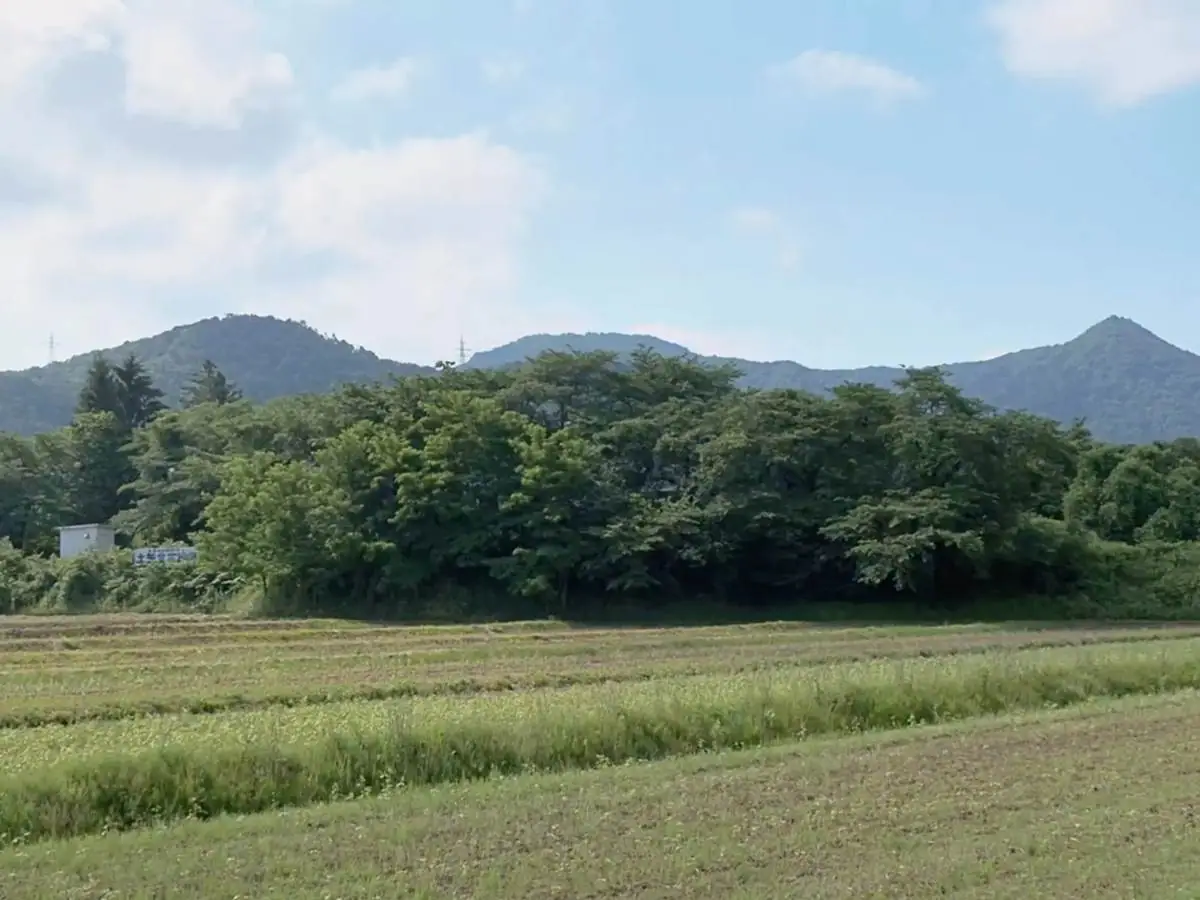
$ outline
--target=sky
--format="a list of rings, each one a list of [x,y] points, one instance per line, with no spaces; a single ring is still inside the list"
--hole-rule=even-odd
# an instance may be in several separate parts
[[[620,331],[657,334],[703,353],[835,367],[953,362],[1067,340],[1110,314],[1129,316],[1177,345],[1200,351],[1200,0],[434,0],[1,0],[0,10],[0,370],[28,367],[59,359],[226,312],[290,317],[394,359],[424,363],[455,357],[459,340],[480,351],[533,332]]]

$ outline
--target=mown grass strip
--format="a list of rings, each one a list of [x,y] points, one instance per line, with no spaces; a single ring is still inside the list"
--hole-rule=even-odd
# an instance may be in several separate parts
[[[155,822],[248,813],[369,794],[398,786],[469,780],[505,774],[556,771],[714,750],[747,748],[786,739],[951,721],[980,715],[1069,705],[1093,698],[1158,693],[1200,686],[1200,641],[1168,647],[1082,648],[1069,651],[1010,653],[971,659],[884,663],[844,670],[835,677],[748,680],[722,693],[703,680],[676,691],[646,692],[606,703],[601,696],[588,705],[568,696],[522,711],[522,715],[396,721],[370,731],[336,733],[302,746],[265,745],[167,748],[134,755],[113,755],[9,778],[0,783],[0,840],[17,842],[141,826]]]
[[[0,895],[13,900],[60,900],[67,897],[161,898],[166,896],[288,898],[370,897],[611,900],[615,897],[742,898],[746,900],[955,897],[961,900],[1192,897],[1200,878],[1192,810],[1200,743],[1195,727],[1200,695],[1187,691],[1166,695],[1096,700],[1060,710],[1029,712],[913,729],[777,744],[767,749],[680,757],[655,763],[393,791],[371,799],[126,833],[47,842],[0,851]]]
[[[852,648],[797,648],[799,658],[784,661],[777,658],[730,663],[727,657],[684,659],[656,664],[613,663],[593,669],[515,673],[496,672],[447,678],[406,679],[374,684],[362,683],[340,687],[320,686],[320,671],[309,671],[305,679],[309,684],[273,691],[266,687],[218,694],[206,693],[168,697],[152,696],[136,699],[100,700],[92,705],[53,706],[54,698],[31,698],[37,705],[30,708],[5,709],[0,687],[0,730],[127,720],[182,713],[202,715],[283,707],[290,708],[357,701],[379,701],[438,696],[460,696],[593,685],[645,682],[660,678],[716,674],[739,675],[758,672],[782,672],[847,662],[980,655],[1006,649],[1014,651],[1107,645],[1114,646],[1193,640],[1170,632],[1089,633],[1049,632],[1026,636],[996,635],[989,642],[978,636],[958,638],[980,642],[954,646],[942,641],[916,641],[857,645]]]

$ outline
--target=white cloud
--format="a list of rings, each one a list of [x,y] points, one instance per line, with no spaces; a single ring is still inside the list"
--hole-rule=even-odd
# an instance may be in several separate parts
[[[124,63],[122,100],[128,112],[173,119],[195,125],[237,126],[247,106],[291,87],[292,73],[287,59],[282,54],[262,51],[258,44],[259,23],[251,11],[233,0],[127,0],[42,0],[36,3],[5,4],[0,11],[0,92],[17,90],[32,78],[82,52],[98,53],[118,48]]]
[[[448,356],[461,330],[478,346],[496,344],[529,330],[578,325],[520,308],[515,295],[524,229],[549,185],[543,172],[524,155],[480,132],[453,137],[396,139],[363,149],[339,141],[306,116],[286,57],[265,41],[249,0],[126,0],[40,0],[35,4],[0,4],[0,239],[0,289],[6,324],[0,335],[0,369],[44,363],[51,330],[61,357],[151,334],[180,323],[223,312],[261,312],[297,318],[394,358],[428,361]]]
[[[179,0],[150,4],[126,17],[124,44],[127,108],[132,112],[179,118],[193,124],[231,127],[241,122],[244,105],[263,95],[292,87],[292,69],[286,57],[277,52],[265,52],[259,48],[258,22],[248,10],[228,0]]]
[[[757,206],[745,206],[734,210],[731,215],[731,220],[736,230],[769,241],[775,249],[777,262],[782,268],[789,269],[795,268],[801,260],[801,249],[799,240],[791,226],[776,212],[768,208]]]
[[[925,94],[925,87],[914,77],[869,58],[841,52],[821,50],[807,50],[785,63],[772,67],[771,74],[777,79],[812,94],[824,95],[851,92],[862,92],[884,102],[914,99]]]
[[[481,75],[486,82],[496,85],[510,84],[520,80],[526,74],[526,66],[523,60],[512,58],[496,58],[483,60],[480,65]]]
[[[999,36],[1003,58],[1010,71],[1024,77],[1077,83],[1095,95],[1102,103],[1116,107],[1133,106],[1158,95],[1200,84],[1200,4],[1193,0],[1000,0],[992,5],[986,19]]]
[[[378,66],[361,69],[351,73],[333,89],[332,95],[334,99],[346,102],[354,102],[399,96],[407,92],[411,87],[420,67],[418,61],[412,58],[401,58],[386,66]]]
[[[742,207],[734,211],[732,217],[735,226],[744,231],[761,233],[774,231],[779,228],[781,223],[777,214],[769,209],[758,207]]]
[[[36,3],[0,3],[0,93],[11,90],[36,70],[64,54],[107,45],[113,33],[124,24],[126,9],[121,0],[46,0]]]

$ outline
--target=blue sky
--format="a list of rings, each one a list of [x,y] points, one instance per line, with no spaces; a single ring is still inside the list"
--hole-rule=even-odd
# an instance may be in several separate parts
[[[0,13],[0,297],[7,297],[8,326],[0,336],[0,369],[44,363],[51,331],[61,357],[214,314],[249,311],[291,316],[395,358],[425,362],[452,355],[460,333],[480,350],[533,331],[612,330],[651,332],[702,351],[831,367],[966,360],[1068,339],[1109,314],[1130,316],[1178,345],[1200,349],[1200,255],[1195,251],[1200,188],[1200,7],[1191,0],[832,0],[669,3],[658,0],[288,0],[56,0]]]

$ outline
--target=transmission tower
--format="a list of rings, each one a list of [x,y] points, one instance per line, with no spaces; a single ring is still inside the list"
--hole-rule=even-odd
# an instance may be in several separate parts
[[[52,332],[49,337],[48,347],[49,353],[49,362],[52,363],[56,361],[55,346],[55,340]]]
[[[459,366],[463,365],[467,362],[469,351],[465,344],[465,340],[461,335],[458,348],[458,362]]]

